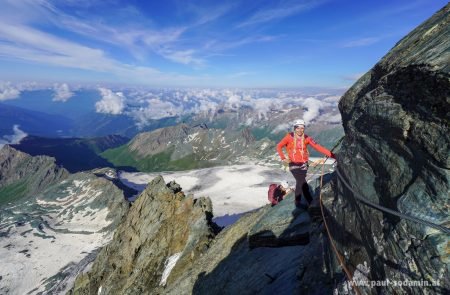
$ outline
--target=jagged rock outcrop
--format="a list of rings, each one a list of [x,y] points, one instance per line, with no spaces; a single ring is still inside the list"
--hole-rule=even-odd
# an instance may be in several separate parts
[[[287,198],[275,207],[268,205],[256,211],[243,216],[236,223],[222,231],[215,239],[209,251],[193,263],[189,270],[173,280],[172,284],[158,290],[155,294],[284,294],[331,294],[336,281],[342,280],[342,276],[328,246],[327,238],[320,223],[308,223],[304,222],[306,212],[299,213],[294,209],[293,198]],[[266,232],[278,233],[281,225],[276,222],[281,222],[285,232],[278,235],[270,235],[263,239],[255,239],[254,236]],[[305,227],[309,244],[305,245]],[[294,224],[303,223],[300,227]],[[291,239],[295,236],[302,239]],[[291,226],[286,221],[291,221]]]
[[[55,159],[45,156],[39,156],[33,157],[25,153],[19,151],[6,144],[0,151],[0,205],[2,199],[15,200],[26,195],[31,195],[41,191],[51,185],[63,179],[67,178],[69,174],[67,170],[55,164]]]
[[[450,7],[449,4],[404,38],[377,64],[356,83],[341,99],[339,107],[342,114],[345,137],[338,159],[339,170],[360,196],[379,205],[444,226],[449,227],[450,137],[449,127],[450,107]],[[442,294],[450,292],[449,270],[448,235],[438,230],[375,210],[356,201],[352,192],[340,181],[329,188],[327,207],[333,217],[332,232],[341,252],[346,254],[348,268],[353,272],[375,282],[392,282],[383,287],[360,287],[362,292],[376,294],[423,294]],[[393,282],[418,282],[421,286],[395,286]],[[435,282],[440,286],[430,286]]]
[[[170,284],[173,276],[179,276],[197,259],[208,249],[211,240],[217,230],[211,222],[212,214],[212,205],[210,199],[206,198],[195,199],[191,196],[185,196],[178,185],[174,183],[166,184],[160,175],[152,180],[133,205],[126,218],[117,229],[112,242],[101,251],[89,272],[80,276],[77,280],[73,289],[73,294],[125,294],[155,294],[154,290],[160,285],[167,259],[176,255],[180,256],[167,279],[167,284]]]

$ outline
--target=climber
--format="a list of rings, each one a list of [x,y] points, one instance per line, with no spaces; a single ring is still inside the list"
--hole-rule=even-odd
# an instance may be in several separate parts
[[[289,169],[296,180],[295,195],[295,204],[297,208],[307,209],[313,200],[309,190],[309,187],[306,181],[306,176],[308,167],[309,153],[306,145],[311,145],[314,149],[323,154],[334,159],[335,159],[335,155],[327,149],[318,144],[310,137],[304,133],[305,128],[305,124],[304,120],[297,120],[292,124],[294,131],[287,134],[277,145],[277,151],[284,164],[289,166]],[[301,197],[303,194],[308,204],[306,207],[301,204]],[[282,150],[285,146],[288,156],[286,157]]]
[[[285,196],[293,190],[290,187],[288,182],[284,180],[279,184],[270,184],[269,186],[268,195],[268,199],[271,203],[273,207],[274,206],[284,199]]]

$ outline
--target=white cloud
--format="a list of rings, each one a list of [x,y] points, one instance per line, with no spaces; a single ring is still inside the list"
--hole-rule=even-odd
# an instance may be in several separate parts
[[[137,127],[141,129],[155,120],[168,117],[195,114],[204,119],[212,120],[219,109],[227,111],[231,110],[239,112],[245,119],[245,124],[250,125],[255,124],[260,121],[268,120],[271,112],[285,112],[304,109],[304,119],[309,122],[322,119],[318,116],[336,109],[337,102],[340,97],[322,93],[306,97],[303,91],[292,90],[284,91],[265,89],[195,89],[191,88],[181,89],[156,89],[150,90],[124,89],[125,93],[104,89],[102,94],[105,98],[101,110],[107,109],[104,105],[113,105],[113,101],[118,101],[122,104],[120,108],[108,107],[109,113],[114,109],[120,109],[120,112],[133,118]],[[287,130],[282,125],[279,130]],[[326,120],[337,121],[330,117]],[[100,101],[97,106],[98,111],[100,107]],[[123,102],[126,95],[126,104]],[[115,96],[115,100],[109,99]]]
[[[1,101],[18,98],[20,95],[21,91],[15,87],[9,82],[0,82],[0,101]]]
[[[252,107],[258,114],[259,119],[267,118],[267,114],[270,110],[275,109],[274,101],[275,100],[266,98],[267,99],[258,99],[254,101],[252,99]]]
[[[320,109],[328,105],[328,104],[321,101],[317,99],[311,97],[307,97],[302,103],[302,106],[307,109],[304,112],[303,119],[307,125],[311,124],[311,123],[320,113]]]
[[[334,124],[340,123],[342,122],[342,118],[340,113],[338,111],[337,113],[331,112],[332,113],[328,113],[321,115],[318,121],[323,122]]]
[[[243,46],[249,44],[253,43],[266,42],[271,42],[275,41],[278,37],[279,36],[263,35],[261,36],[252,36],[239,39],[235,41],[231,41],[223,42],[215,40],[211,40],[207,42],[204,46],[204,49],[209,50],[216,52],[224,51],[227,50]],[[214,55],[216,54],[211,54]]]
[[[102,99],[95,104],[96,110],[99,113],[112,114],[117,115],[122,113],[125,107],[125,97],[122,92],[117,92],[115,93],[108,89],[104,88],[99,88],[100,94],[101,92]]]
[[[64,83],[62,84],[54,84],[54,92],[53,101],[58,101],[65,102],[75,94],[72,92],[71,91],[68,85],[69,84]]]
[[[188,65],[201,66],[205,64],[204,60],[195,56],[195,51],[191,49],[184,49],[178,48],[177,44],[182,34],[191,26],[181,26],[170,28],[164,28],[157,30],[153,29],[144,23],[134,21],[127,23],[123,23],[119,26],[114,25],[110,25],[104,20],[97,18],[93,20],[78,17],[74,15],[70,15],[59,9],[45,0],[41,0],[38,12],[55,25],[95,40],[108,43],[122,48],[128,51],[136,58],[140,60],[145,60],[151,51],[165,58],[174,62]],[[212,21],[221,15],[225,11],[221,10],[207,17],[202,17],[200,21],[192,26],[203,24]],[[130,11],[140,13],[129,6]],[[135,18],[135,15],[130,15],[131,20]],[[24,20],[31,18],[29,14]]]
[[[165,58],[175,62],[187,65],[191,64],[197,66],[203,66],[206,62],[202,59],[194,57],[195,50],[190,50],[178,51],[170,50],[164,49],[166,50],[158,50],[158,53]]]
[[[31,27],[28,23],[32,17],[24,17],[24,19],[9,19],[3,18],[5,12],[0,12],[0,57],[5,56],[11,58],[53,66],[80,69],[109,74],[122,78],[130,79],[140,83],[150,83],[164,85],[188,85],[194,83],[204,83],[211,78],[206,76],[192,76],[169,73],[164,73],[152,67],[126,64],[108,56],[103,50],[79,44],[73,41],[61,38]],[[166,49],[172,59],[181,62],[198,65],[204,62],[200,59],[193,57],[193,52],[172,50]],[[121,39],[130,38],[129,44],[151,42],[143,37],[134,40],[133,33],[128,33],[131,35],[117,33],[115,28],[108,28],[111,32],[119,34],[114,39],[119,43]],[[111,38],[111,34],[103,31],[96,31],[95,38],[102,36],[106,38]],[[175,30],[171,37],[164,36],[164,38],[175,38],[182,30]],[[155,44],[156,48],[161,48],[160,44]],[[91,32],[86,28],[86,34]],[[143,51],[149,50],[143,47]]]
[[[149,124],[151,120],[161,119],[161,118],[177,116],[182,114],[186,111],[181,107],[177,107],[172,103],[168,101],[164,101],[156,98],[152,98],[147,101],[148,105],[146,107],[142,107],[137,110],[130,112],[130,114],[136,122],[136,126],[140,129]]]
[[[284,124],[280,124],[275,127],[272,131],[272,133],[275,133],[283,131],[290,131],[292,127],[291,123],[282,123]]]
[[[20,143],[20,141],[28,135],[28,134],[18,128],[21,126],[17,125],[15,125],[14,124],[13,129],[14,134],[10,135],[6,135],[2,137],[4,138],[0,138],[0,148],[1,148],[6,144],[16,144]]]
[[[241,96],[232,92],[230,92],[228,97],[225,103],[225,106],[231,109],[237,109],[241,107],[241,105],[243,105]]]
[[[339,101],[342,96],[340,95],[336,95],[332,96],[329,96],[323,99],[323,101],[331,103],[335,103],[339,102]]]

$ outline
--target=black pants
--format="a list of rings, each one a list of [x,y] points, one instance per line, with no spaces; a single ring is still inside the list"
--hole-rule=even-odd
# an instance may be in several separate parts
[[[300,201],[303,194],[308,204],[312,203],[312,197],[310,193],[309,187],[306,181],[307,169],[297,168],[295,168],[291,167],[291,172],[296,180],[295,197],[295,202],[296,206],[300,205]]]

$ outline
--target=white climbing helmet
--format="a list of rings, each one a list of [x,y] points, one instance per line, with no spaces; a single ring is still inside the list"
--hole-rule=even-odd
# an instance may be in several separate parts
[[[283,188],[288,189],[289,188],[289,184],[288,181],[284,180],[280,182],[280,184]]]
[[[305,126],[305,121],[301,119],[297,119],[299,120],[294,121],[293,126],[294,128],[301,125]]]

